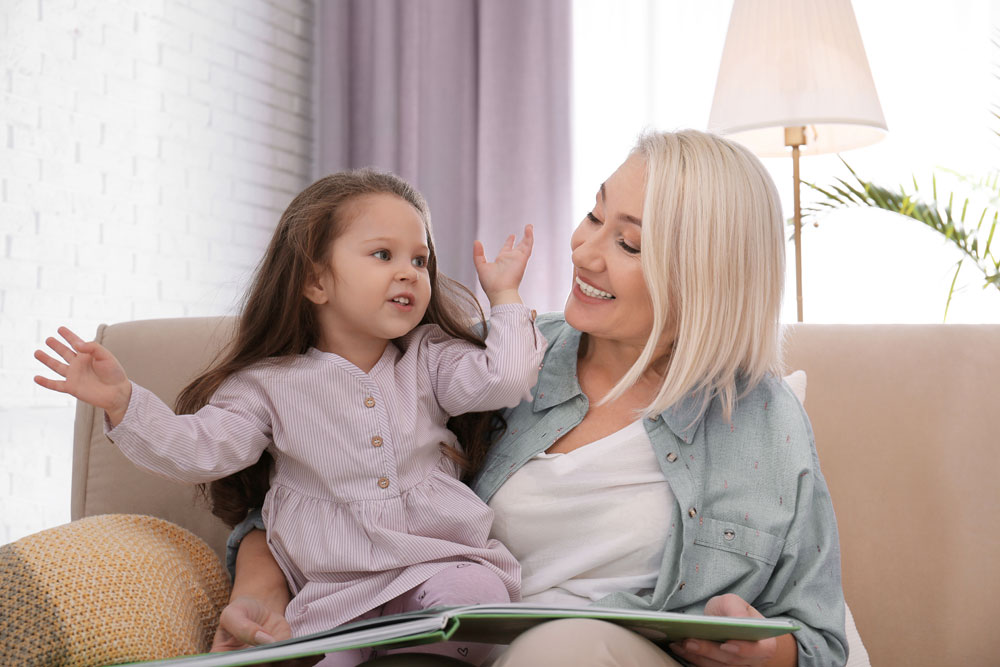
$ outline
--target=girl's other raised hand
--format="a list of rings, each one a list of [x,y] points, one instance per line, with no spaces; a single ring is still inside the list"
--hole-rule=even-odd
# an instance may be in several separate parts
[[[487,260],[483,244],[477,239],[474,243],[474,262],[481,285],[492,306],[510,303],[521,303],[518,289],[533,247],[533,227],[526,224],[523,238],[515,245],[515,235],[510,235],[492,263]]]
[[[95,342],[86,342],[66,327],[59,327],[58,332],[70,346],[53,337],[46,338],[46,344],[66,362],[64,363],[41,350],[35,350],[34,357],[64,379],[56,380],[36,375],[33,380],[41,386],[54,391],[71,394],[78,399],[106,411],[112,426],[116,426],[125,415],[131,396],[131,383],[117,359],[106,349]]]

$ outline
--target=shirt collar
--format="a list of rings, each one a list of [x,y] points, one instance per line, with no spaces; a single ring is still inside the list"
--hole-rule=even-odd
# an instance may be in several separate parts
[[[582,393],[577,376],[577,361],[581,332],[567,324],[559,328],[558,332],[551,340],[548,352],[545,356],[534,391],[533,411],[538,412],[562,403]]]
[[[560,404],[582,394],[576,371],[579,347],[582,336],[581,332],[570,326],[566,325],[559,328],[558,332],[551,340],[549,351],[539,372],[538,380],[534,389],[533,412],[539,412]],[[665,410],[660,415],[667,427],[684,442],[689,443],[693,440],[693,436],[704,419],[706,412],[705,391],[695,391]]]
[[[704,419],[707,412],[707,403],[705,399],[706,390],[692,392],[665,410],[660,415],[669,429],[686,444],[690,444],[696,432]]]

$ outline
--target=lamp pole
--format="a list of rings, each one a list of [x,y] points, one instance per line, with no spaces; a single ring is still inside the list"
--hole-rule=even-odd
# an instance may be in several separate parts
[[[802,263],[802,214],[800,196],[799,159],[805,146],[806,156],[847,151],[874,143],[885,134],[886,126],[850,0],[824,0],[818,3],[799,0],[734,0],[707,127],[713,132],[731,137],[762,157],[787,157],[790,147],[793,161],[794,228],[797,320],[803,322]]]
[[[800,147],[806,143],[805,134],[805,127],[784,127],[785,145],[792,147],[793,177],[794,229],[796,290],[797,317],[799,322],[803,322],[802,269],[801,244],[801,230],[802,226],[801,217],[799,164]]]

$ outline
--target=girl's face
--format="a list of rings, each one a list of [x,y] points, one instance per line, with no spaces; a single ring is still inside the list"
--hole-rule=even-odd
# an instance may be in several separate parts
[[[644,163],[640,157],[632,156],[600,187],[594,207],[571,236],[572,259],[574,266],[573,285],[564,310],[567,322],[576,329],[589,335],[631,345],[644,345],[652,331],[653,309],[640,261],[641,221],[645,181]]]
[[[363,195],[350,202],[345,209],[346,226],[333,243],[328,257],[332,271],[324,270],[307,286],[306,295],[317,307],[324,340],[330,351],[343,355],[337,348],[349,350],[400,337],[415,328],[423,318],[431,298],[431,287],[427,266],[429,254],[425,225],[418,211],[409,203],[393,194]]]

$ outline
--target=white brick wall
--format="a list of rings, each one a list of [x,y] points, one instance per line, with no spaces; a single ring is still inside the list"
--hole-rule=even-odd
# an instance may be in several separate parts
[[[31,354],[62,323],[88,338],[100,323],[155,317],[210,315],[232,312],[283,208],[312,178],[312,0],[3,0],[0,4],[0,544],[68,520],[73,402],[32,384],[32,375],[44,371]]]

